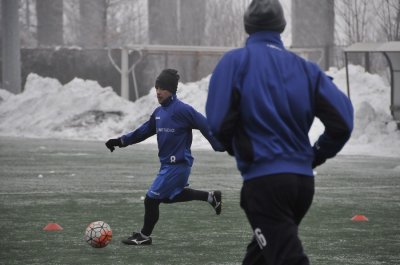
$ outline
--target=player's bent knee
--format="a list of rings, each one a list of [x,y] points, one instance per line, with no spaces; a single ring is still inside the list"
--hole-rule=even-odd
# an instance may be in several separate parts
[[[160,204],[162,202],[158,199],[156,199],[149,197],[147,194],[144,200],[145,207],[146,206],[156,206]]]

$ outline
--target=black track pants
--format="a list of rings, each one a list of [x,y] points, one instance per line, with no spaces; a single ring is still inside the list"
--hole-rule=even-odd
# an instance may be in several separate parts
[[[150,236],[155,226],[159,219],[159,205],[162,203],[171,203],[184,202],[196,200],[203,201],[207,201],[209,192],[205,191],[196,190],[188,188],[185,188],[181,193],[175,196],[172,200],[168,199],[153,199],[146,195],[144,202],[145,207],[144,224],[141,232],[145,235]]]
[[[298,226],[310,207],[314,196],[314,177],[290,174],[276,174],[257,178],[244,182],[241,193],[241,206],[245,212],[254,233],[253,239],[247,248],[247,252],[243,262],[244,265],[264,264],[269,265],[308,265],[309,261],[303,250],[302,244],[298,236]]]

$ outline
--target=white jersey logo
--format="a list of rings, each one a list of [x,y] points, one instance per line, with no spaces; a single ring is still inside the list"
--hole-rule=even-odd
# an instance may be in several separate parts
[[[254,231],[254,234],[256,239],[258,243],[260,248],[263,249],[267,244],[267,240],[266,240],[264,235],[263,235],[261,230],[260,228],[256,228]]]
[[[160,132],[164,132],[171,133],[175,132],[175,129],[173,128],[158,128],[159,133]]]
[[[175,156],[171,156],[170,159],[170,163],[176,163],[176,157]]]
[[[151,190],[150,192],[155,195],[158,196],[161,194],[157,192]]]

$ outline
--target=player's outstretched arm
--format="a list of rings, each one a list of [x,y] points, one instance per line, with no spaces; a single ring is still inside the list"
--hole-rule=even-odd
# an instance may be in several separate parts
[[[148,138],[156,133],[154,113],[153,113],[148,121],[141,125],[140,127],[133,131],[118,138],[113,138],[108,140],[105,144],[108,149],[112,152],[114,151],[116,146],[120,147],[125,147],[129,145],[135,144],[144,140]]]

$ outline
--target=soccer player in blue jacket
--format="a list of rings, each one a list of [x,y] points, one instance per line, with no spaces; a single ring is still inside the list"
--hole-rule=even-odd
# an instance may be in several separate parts
[[[193,158],[191,154],[192,134],[192,129],[198,129],[205,136],[212,146],[215,151],[224,151],[223,147],[211,134],[205,117],[189,105],[184,103],[177,98],[176,94],[179,76],[176,70],[172,69],[164,69],[157,78],[155,84],[157,98],[161,106],[157,107],[151,115],[149,120],[135,130],[127,134],[115,139],[110,139],[105,143],[112,153],[116,146],[121,147],[125,147],[142,141],[157,133],[157,138],[159,153],[158,154],[161,164],[159,172],[148,191],[144,200],[145,209],[144,220],[144,224],[140,232],[134,232],[132,236],[121,241],[125,244],[132,245],[148,245],[152,244],[152,239],[150,236],[159,218],[159,207],[160,203],[168,203],[183,202],[195,200],[206,201],[212,205],[217,215],[221,214],[221,191],[216,191],[208,192],[199,190],[195,190],[188,187],[188,181],[193,162]]]
[[[244,180],[241,195],[241,205],[254,232],[253,240],[248,246],[243,264],[294,265],[308,265],[309,261],[303,250],[302,244],[298,236],[298,226],[312,204],[314,193],[314,184],[313,169],[336,155],[348,140],[353,129],[353,107],[348,97],[341,92],[327,75],[315,64],[307,61],[285,49],[280,37],[286,24],[282,8],[278,0],[253,0],[244,14],[244,27],[249,36],[244,47],[227,52],[218,63],[210,80],[206,109],[207,120],[213,134],[225,147],[229,154],[235,156],[238,168]],[[312,146],[308,136],[314,117],[318,117],[325,126],[325,131]]]

